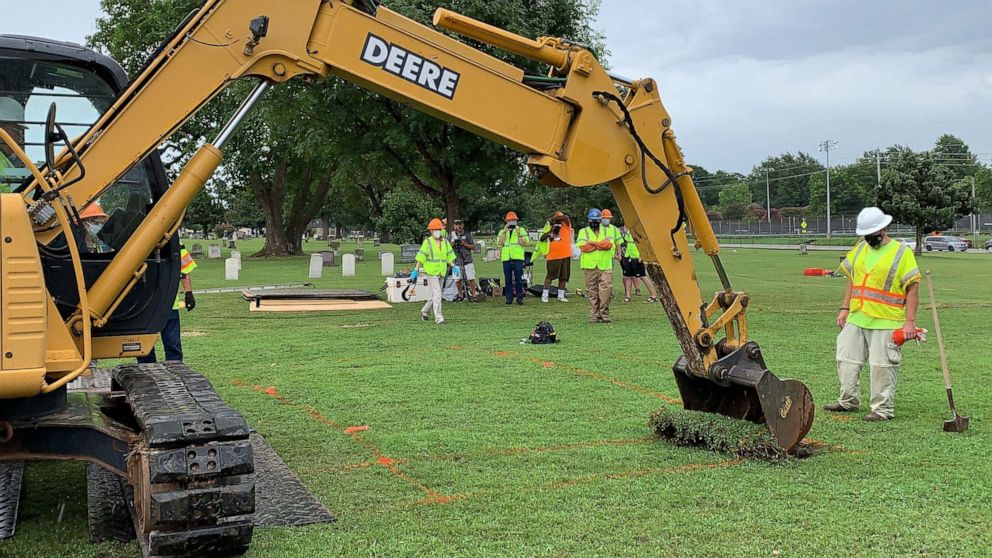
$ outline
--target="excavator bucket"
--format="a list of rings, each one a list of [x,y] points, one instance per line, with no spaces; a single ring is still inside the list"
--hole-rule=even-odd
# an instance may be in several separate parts
[[[720,360],[714,365],[712,379],[691,374],[684,356],[674,366],[674,372],[684,407],[690,410],[718,413],[730,417],[766,424],[770,432],[784,449],[791,452],[810,430],[814,416],[814,407],[811,394],[804,384],[796,380],[782,380],[766,368],[756,343],[750,342]]]

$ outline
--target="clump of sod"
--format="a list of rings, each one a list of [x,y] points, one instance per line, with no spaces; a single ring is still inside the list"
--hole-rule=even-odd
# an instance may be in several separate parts
[[[669,406],[658,409],[651,414],[648,423],[649,427],[661,438],[678,445],[699,447],[712,451],[731,454],[740,459],[758,459],[776,462],[787,459],[790,455],[777,442],[764,425],[758,424],[713,413],[686,410],[678,407]],[[808,457],[812,452],[812,448],[801,443],[794,450],[793,457]]]

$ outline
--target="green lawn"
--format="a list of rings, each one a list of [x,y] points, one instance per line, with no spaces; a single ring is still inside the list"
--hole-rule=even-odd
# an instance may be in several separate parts
[[[237,294],[200,295],[196,311],[183,315],[187,364],[209,376],[220,393],[264,435],[323,503],[339,517],[335,524],[296,528],[258,528],[250,557],[359,556],[992,556],[992,437],[984,422],[992,409],[988,372],[992,358],[990,257],[985,254],[924,255],[920,266],[934,271],[957,400],[973,424],[965,435],[941,432],[947,413],[935,341],[905,349],[894,422],[869,425],[855,417],[819,414],[809,436],[832,446],[831,452],[777,466],[652,441],[646,423],[649,412],[678,398],[670,367],[679,353],[660,306],[615,303],[613,325],[588,325],[584,300],[544,304],[532,298],[523,306],[445,304],[448,326],[421,323],[415,304],[362,313],[299,314],[251,313]],[[736,287],[751,293],[750,329],[775,373],[807,382],[819,407],[834,397],[838,388],[834,360],[835,313],[843,280],[802,276],[802,268],[836,266],[837,253],[740,250],[723,255]],[[38,464],[30,466],[16,539],[0,544],[0,555],[35,557],[136,556],[137,546],[89,545],[86,534],[84,473],[80,465]],[[306,281],[307,258],[245,261],[239,286]],[[343,279],[335,267],[317,286],[379,288],[377,249],[367,245],[371,260],[360,264],[357,278]],[[556,346],[520,345],[520,340],[543,318],[554,323],[563,342]],[[193,277],[196,288],[225,286],[222,260],[203,260]],[[706,259],[696,256],[704,293],[715,292],[718,283]],[[498,263],[478,264],[481,276],[498,276]],[[933,330],[928,310],[922,308],[919,324]],[[367,431],[345,434],[348,426],[369,426]]]

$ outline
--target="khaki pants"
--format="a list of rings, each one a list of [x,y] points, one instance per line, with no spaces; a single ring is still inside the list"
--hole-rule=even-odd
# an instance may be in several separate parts
[[[867,330],[852,324],[846,324],[837,337],[836,357],[840,386],[839,404],[846,409],[854,409],[860,407],[860,371],[867,361],[870,368],[870,410],[883,417],[890,418],[894,417],[894,401],[899,365],[901,361],[901,348],[892,341],[892,330]]]
[[[595,269],[584,269],[585,279],[586,297],[590,303],[590,321],[597,322],[603,320],[609,319],[609,307],[612,296],[612,272]]]
[[[442,304],[442,286],[441,277],[428,275],[426,277],[428,292],[428,299],[422,309],[422,315],[426,317],[433,310],[435,322],[440,323],[444,321],[441,308]]]

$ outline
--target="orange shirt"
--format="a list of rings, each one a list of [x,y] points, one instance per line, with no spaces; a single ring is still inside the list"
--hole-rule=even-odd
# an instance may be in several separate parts
[[[567,258],[571,258],[571,249],[572,229],[567,225],[563,224],[560,231],[560,240],[554,240],[554,237],[551,238],[549,244],[549,251],[547,257],[548,260],[554,260]]]

